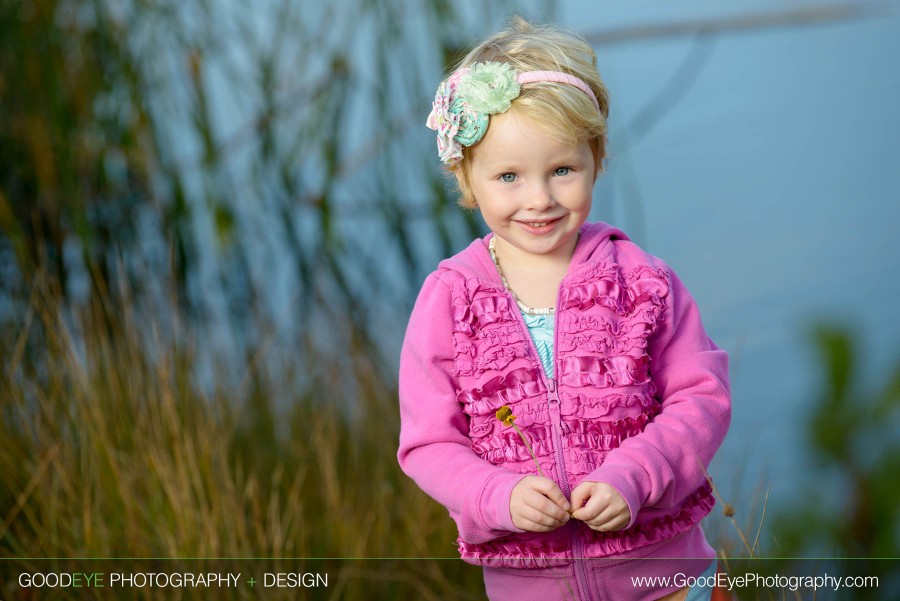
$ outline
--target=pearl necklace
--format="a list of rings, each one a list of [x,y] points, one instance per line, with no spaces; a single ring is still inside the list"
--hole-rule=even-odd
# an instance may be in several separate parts
[[[496,235],[493,235],[489,243],[489,253],[495,265],[505,288],[516,302],[519,308],[525,313],[531,315],[553,315],[555,311],[555,307],[549,307],[533,308],[526,305],[520,300],[519,300],[511,289],[501,269],[496,255],[495,248]]]

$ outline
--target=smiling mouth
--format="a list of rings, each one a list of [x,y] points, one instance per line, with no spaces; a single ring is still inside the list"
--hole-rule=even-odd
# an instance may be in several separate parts
[[[539,221],[531,221],[519,220],[518,222],[522,224],[530,227],[537,228],[544,227],[557,221],[562,218],[560,217],[557,218]]]

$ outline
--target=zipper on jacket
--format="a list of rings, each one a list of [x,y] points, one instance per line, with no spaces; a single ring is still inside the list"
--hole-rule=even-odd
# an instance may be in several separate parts
[[[560,401],[555,378],[550,378],[548,384],[548,401],[551,420],[551,425],[560,483],[567,499],[571,499],[571,488],[568,480],[562,441],[563,423],[561,419]],[[576,522],[573,518],[569,523],[571,535],[576,581],[580,597],[583,601],[587,601],[591,599],[587,586],[587,581],[583,561],[583,550],[579,536]]]
[[[565,497],[571,501],[571,488],[568,477],[562,443],[562,433],[564,424],[561,418],[560,400],[558,394],[556,377],[550,379],[548,390],[548,400],[551,417],[551,424],[555,447],[557,452],[557,461],[560,482],[563,486]],[[571,531],[572,548],[576,581],[577,587],[582,601],[593,601],[587,585],[587,578],[584,563],[584,552],[578,529],[577,520],[570,519],[568,525]],[[559,319],[561,300],[562,282],[557,290],[556,310],[554,321],[553,354],[554,368],[554,376],[558,376],[560,372],[560,365],[558,347]]]
[[[506,294],[512,304],[513,312],[518,318],[520,326],[524,331],[533,355],[537,360],[541,378],[548,391],[548,406],[551,419],[551,434],[554,444],[560,487],[568,500],[572,494],[568,478],[562,444],[562,431],[568,431],[568,427],[562,422],[560,402],[557,389],[557,381],[555,377],[551,378],[544,370],[537,348],[511,292],[507,289]],[[581,601],[594,601],[587,586],[587,580],[583,558],[583,547],[578,532],[577,520],[570,519],[567,525],[571,531],[571,536],[576,583]],[[553,354],[554,376],[559,374],[558,334],[559,320],[557,311],[554,317]],[[560,308],[562,281],[557,291],[556,308]]]
[[[548,384],[548,402],[550,411],[552,432],[556,454],[556,459],[559,472],[559,480],[566,498],[571,500],[571,487],[568,479],[564,453],[562,445],[562,433],[565,428],[561,418],[560,400],[558,395],[556,378],[550,378]],[[569,525],[571,536],[576,581],[582,601],[590,601],[592,598],[587,586],[587,580],[584,563],[584,555],[582,543],[578,531],[577,521],[571,518]]]

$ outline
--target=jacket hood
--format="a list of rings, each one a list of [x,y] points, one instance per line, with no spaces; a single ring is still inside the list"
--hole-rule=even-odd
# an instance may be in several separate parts
[[[567,272],[566,278],[584,269],[608,258],[613,254],[616,240],[630,240],[626,234],[619,229],[603,222],[587,222],[579,228],[579,238]],[[446,269],[458,272],[467,277],[497,277],[497,272],[488,250],[488,244],[494,233],[490,233],[484,237],[476,239],[466,248],[457,254],[440,262],[439,269]]]

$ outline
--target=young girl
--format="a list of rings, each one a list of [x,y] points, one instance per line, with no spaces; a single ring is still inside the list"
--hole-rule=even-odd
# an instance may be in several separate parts
[[[459,528],[458,548],[464,561],[482,566],[490,600],[710,599],[710,589],[685,587],[689,579],[716,574],[715,554],[698,525],[715,504],[705,472],[730,423],[730,402],[726,355],[705,334],[695,302],[669,266],[635,246],[622,231],[603,223],[587,223],[594,184],[606,154],[608,95],[598,73],[593,49],[581,38],[566,31],[514,19],[510,28],[480,43],[439,87],[427,125],[437,131],[439,156],[457,178],[464,207],[478,209],[491,233],[440,264],[423,284],[408,325],[400,363],[401,436],[398,457],[402,469],[448,510]],[[514,417],[496,414],[506,406]]]

